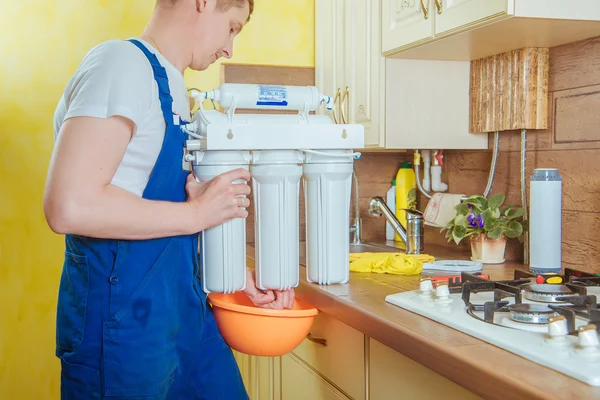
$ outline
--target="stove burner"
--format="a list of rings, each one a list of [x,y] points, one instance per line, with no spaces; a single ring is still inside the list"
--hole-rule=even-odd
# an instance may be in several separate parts
[[[511,320],[518,322],[533,324],[547,324],[550,317],[557,315],[555,311],[551,309],[546,305],[542,304],[530,304],[522,303],[520,304],[514,304],[507,307]]]
[[[588,288],[600,286],[600,276],[586,272],[565,268],[565,276],[555,275],[561,277],[563,284],[539,284],[535,283],[536,276],[525,271],[515,270],[514,280],[503,280],[499,281],[487,280],[473,274],[462,272],[460,281],[453,285],[449,284],[451,293],[460,293],[468,314],[473,317],[486,323],[505,326],[516,329],[521,329],[535,331],[544,330],[544,326],[552,316],[561,315],[567,319],[567,328],[570,335],[577,335],[576,319],[585,321],[589,324],[595,324],[600,334],[600,306],[595,295],[588,293]],[[472,295],[485,292],[489,295],[479,302],[472,302]],[[522,303],[523,298],[536,303]],[[503,312],[508,315],[502,316]]]
[[[561,301],[556,298],[558,297],[565,296],[569,296],[574,294],[572,290],[565,285],[555,284],[532,284],[523,286],[524,292],[524,297],[529,300],[547,303],[556,303]]]

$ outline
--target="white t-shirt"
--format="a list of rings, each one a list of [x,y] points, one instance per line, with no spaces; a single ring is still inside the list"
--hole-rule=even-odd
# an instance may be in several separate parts
[[[70,117],[85,116],[103,118],[114,116],[121,116],[130,119],[135,125],[135,131],[118,168],[112,180],[113,184],[137,195],[142,195],[161,148],[166,127],[159,99],[158,90],[150,63],[140,49],[132,43],[124,40],[113,40],[99,44],[88,53],[68,83],[55,112],[54,121],[54,133],[56,138],[64,121]],[[173,111],[185,121],[190,121],[190,114],[187,90],[183,75],[153,47],[136,37],[150,52],[154,53],[167,72],[171,94],[173,98]]]

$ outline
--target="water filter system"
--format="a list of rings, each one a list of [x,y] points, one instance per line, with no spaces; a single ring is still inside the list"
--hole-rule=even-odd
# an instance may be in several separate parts
[[[260,289],[286,290],[299,285],[300,236],[299,231],[299,205],[300,183],[304,189],[306,214],[306,272],[308,281],[320,284],[346,283],[349,278],[349,230],[351,183],[354,160],[361,156],[352,149],[364,148],[364,127],[359,124],[337,124],[326,114],[310,114],[324,108],[331,111],[333,104],[332,98],[322,94],[314,87],[238,84],[221,84],[219,88],[206,92],[192,90],[190,94],[201,106],[194,114],[193,122],[181,127],[189,136],[183,162],[190,163],[197,180],[210,180],[221,173],[238,168],[245,168],[250,171],[255,220],[256,282]],[[204,292],[232,293],[246,288],[246,220],[235,219],[202,232],[200,265]],[[267,113],[235,114],[236,108],[255,110],[294,110],[296,114]],[[205,110],[201,105],[204,100],[217,101],[225,111]]]
[[[530,271],[535,274],[554,273],[560,273],[562,269],[562,179],[557,169],[540,168],[535,170],[530,179],[530,212],[529,219]]]

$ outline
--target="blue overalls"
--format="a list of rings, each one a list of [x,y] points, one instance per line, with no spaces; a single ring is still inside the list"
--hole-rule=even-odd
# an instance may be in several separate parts
[[[238,368],[231,351],[221,336],[198,280],[198,235],[180,236],[147,240],[107,240],[66,234],[66,249],[58,296],[56,354],[61,360],[61,398],[66,400],[127,399],[172,399],[176,400],[199,399],[220,399],[235,400],[248,398]],[[175,123],[167,74],[154,54],[138,41],[131,40],[147,57],[153,69],[166,126],[162,148],[143,194],[144,199],[177,202],[186,201],[185,184],[188,173],[182,169],[183,148],[186,136]]]

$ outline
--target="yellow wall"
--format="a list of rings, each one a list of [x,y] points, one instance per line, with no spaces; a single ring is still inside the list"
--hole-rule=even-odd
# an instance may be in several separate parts
[[[57,399],[59,392],[59,365],[54,353],[56,295],[62,263],[63,237],[53,234],[46,225],[42,211],[42,200],[47,168],[53,145],[52,120],[56,104],[68,79],[88,50],[97,43],[109,39],[127,38],[141,33],[152,11],[154,0],[22,0],[18,1],[0,1],[0,343],[0,400]],[[306,66],[314,66],[314,0],[256,0],[256,10],[251,22],[236,40],[232,62]],[[187,85],[205,89],[219,84],[219,66],[214,64],[207,72],[186,72]]]

